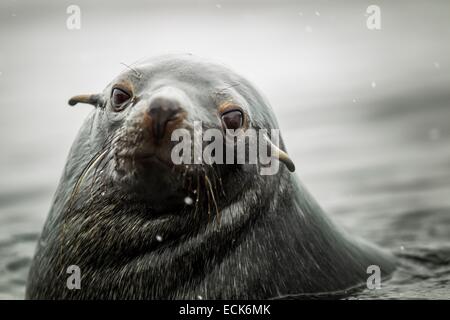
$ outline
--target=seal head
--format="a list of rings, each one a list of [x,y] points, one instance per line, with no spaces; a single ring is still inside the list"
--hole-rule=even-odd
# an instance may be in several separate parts
[[[157,57],[134,65],[114,79],[101,94],[78,95],[69,100],[69,104],[90,103],[96,107],[83,125],[72,147],[32,264],[27,289],[27,298],[52,299],[81,298],[129,299],[194,298],[200,296],[207,299],[267,298],[285,295],[343,291],[365,283],[367,266],[377,264],[385,275],[389,275],[395,267],[392,257],[378,248],[350,238],[330,221],[294,175],[295,166],[288,155],[281,136],[276,144],[272,132],[279,127],[268,103],[249,82],[227,68],[189,55]],[[182,135],[195,136],[197,130],[222,133],[233,130],[246,133],[250,129],[266,131],[257,141],[268,141],[272,150],[271,157],[282,164],[276,174],[262,175],[260,162],[246,163],[219,161],[231,154],[230,144],[225,144],[223,154],[217,151],[222,142],[216,143],[216,151],[210,153],[216,161],[197,161],[196,148],[204,149],[212,139],[202,139],[183,151],[183,159],[190,163],[174,163],[173,156]],[[81,271],[81,290],[69,290],[66,285],[67,267],[77,265]],[[250,149],[250,141],[244,139],[245,150]],[[231,148],[235,152],[236,144],[232,143]]]

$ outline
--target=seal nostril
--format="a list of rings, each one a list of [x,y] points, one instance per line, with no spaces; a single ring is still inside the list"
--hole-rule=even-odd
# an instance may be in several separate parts
[[[152,132],[155,139],[158,140],[162,139],[164,136],[166,131],[167,123],[172,120],[180,113],[181,109],[179,105],[178,101],[172,99],[159,97],[151,101],[147,110],[148,115],[152,118]]]

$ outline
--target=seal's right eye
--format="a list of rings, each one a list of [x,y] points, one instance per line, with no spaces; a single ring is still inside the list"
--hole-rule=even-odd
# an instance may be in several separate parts
[[[131,96],[130,94],[119,88],[114,88],[112,92],[111,101],[113,107],[115,111],[122,111],[126,103],[130,100]]]

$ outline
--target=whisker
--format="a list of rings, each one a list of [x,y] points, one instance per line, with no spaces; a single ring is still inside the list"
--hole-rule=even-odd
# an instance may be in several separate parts
[[[88,163],[81,173],[77,180],[70,196],[68,210],[71,211],[75,197],[78,193],[81,185],[92,169],[95,168],[93,179],[90,190],[91,192],[97,176],[98,167],[105,158],[105,157],[111,150],[111,148],[118,138],[119,138],[120,134],[123,130],[119,129],[114,135],[104,143],[102,150],[97,153]],[[110,161],[108,159],[107,163]]]
[[[211,195],[213,202],[214,205],[216,210],[216,217],[217,215],[219,226],[220,224],[220,218],[221,218],[219,209],[218,208],[217,203],[215,199],[214,192],[212,188],[212,184],[211,184],[210,180],[206,174],[205,172],[205,180],[209,187],[210,192],[211,190]],[[208,205],[209,207],[209,204]]]
[[[97,162],[109,152],[109,148],[105,148],[98,153],[91,159],[87,165],[83,170],[76,182],[69,200],[69,207],[68,205],[69,211],[70,211],[72,207],[74,198],[78,193],[80,187],[82,183],[88,174],[91,170],[97,163]]]
[[[225,191],[222,183],[222,179],[220,175],[218,174],[214,168],[215,167],[211,167],[211,171],[213,172],[214,178],[214,184],[216,187],[216,181],[218,181],[221,189],[219,190],[221,191],[223,196],[226,197]],[[217,189],[215,186],[215,190],[217,191]]]
[[[141,74],[143,73],[141,73],[132,67],[122,62],[120,63],[129,69],[132,70],[135,76],[139,79],[141,79],[143,75]]]
[[[210,198],[209,189],[207,188],[204,190],[206,191],[207,199],[208,215],[208,222],[210,222],[210,218],[211,214],[210,209]],[[204,178],[205,184],[206,187],[206,172],[205,174]]]

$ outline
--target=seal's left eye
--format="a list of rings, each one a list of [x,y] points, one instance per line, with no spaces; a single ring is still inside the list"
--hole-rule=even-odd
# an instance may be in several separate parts
[[[239,110],[232,110],[225,113],[221,115],[222,122],[226,129],[231,129],[235,130],[241,128],[243,124],[243,115],[241,111]]]
[[[112,92],[112,96],[111,99],[113,108],[117,110],[121,110],[126,102],[130,100],[131,97],[132,96],[123,90],[118,88],[114,88]]]

